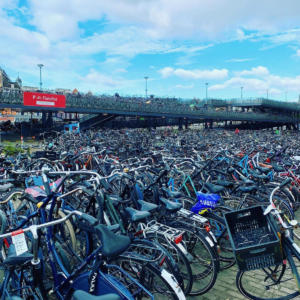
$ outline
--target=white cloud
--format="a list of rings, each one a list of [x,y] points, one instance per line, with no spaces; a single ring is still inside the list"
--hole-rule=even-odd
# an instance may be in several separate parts
[[[180,78],[187,79],[213,79],[211,80],[219,79],[223,79],[227,77],[228,75],[228,70],[224,69],[203,70],[196,69],[192,70],[188,70],[180,68],[176,69],[174,69],[170,67],[166,67],[158,71],[164,79],[165,78],[172,76],[176,76]]]
[[[20,24],[27,21],[15,19],[13,12],[8,14],[7,10],[17,10],[18,0],[0,0],[0,38],[1,42],[0,53],[4,67],[25,73],[30,79],[38,77],[36,64],[41,62],[45,64],[44,79],[54,86],[78,84],[79,80],[104,83],[113,88],[119,80],[126,82],[120,77],[130,65],[132,58],[140,54],[160,54],[183,53],[187,56],[175,57],[180,64],[191,64],[198,53],[212,46],[212,40],[216,43],[220,41],[239,40],[266,41],[270,44],[300,43],[300,26],[300,2],[294,0],[278,1],[274,4],[274,0],[249,1],[231,0],[229,5],[228,0],[172,0],[121,0],[117,1],[95,0],[52,0],[48,1],[28,0],[28,7],[18,9],[26,12],[25,20],[29,20],[31,27],[23,28]],[[234,73],[232,78],[220,84],[219,88],[241,85],[257,90],[267,87],[278,91],[284,89],[296,91],[299,86],[299,77],[281,77],[270,73],[266,67],[258,67]],[[224,80],[228,78],[228,70],[215,68],[207,70],[165,67],[159,71],[164,78],[174,76],[184,79]],[[86,37],[81,26],[91,20],[103,21],[110,26],[97,28]],[[246,58],[233,58],[230,62],[242,62],[251,60]],[[86,69],[91,71],[85,77],[78,74],[87,74]],[[210,90],[219,87],[210,85]],[[300,49],[295,53],[300,57]]]
[[[166,78],[170,76],[174,73],[174,69],[170,67],[166,67],[158,71],[162,76],[164,78]]]
[[[127,70],[123,68],[119,68],[114,71],[116,73],[127,73]]]
[[[247,36],[246,31],[258,31],[268,33],[275,33],[300,26],[300,2],[293,0],[287,0],[283,2],[268,0],[253,1],[227,0],[172,0],[120,0],[116,1],[98,0],[87,0],[83,1],[75,0],[53,0],[49,1],[29,0],[33,17],[32,23],[52,40],[64,39],[81,33],[77,23],[89,20],[98,20],[104,17],[110,22],[114,23],[137,26],[146,30],[147,34],[155,38],[172,38],[177,37],[184,38],[195,37],[200,40],[222,39],[232,37],[243,41]]]
[[[261,67],[253,68],[250,70],[245,70],[238,72],[233,73],[235,76],[225,81],[226,82],[216,84],[209,87],[209,90],[213,91],[233,89],[239,89],[243,86],[244,90],[254,92],[260,94],[265,94],[268,89],[269,94],[275,95],[279,95],[283,93],[288,92],[298,93],[300,85],[300,75],[293,77],[287,77],[276,75],[270,73],[267,68],[260,66]]]
[[[201,51],[214,46],[214,44],[207,44],[209,45],[197,46],[193,46],[187,47],[189,46],[184,46],[176,47],[172,49],[166,51],[166,53],[172,53],[183,52],[189,54],[193,54],[197,52]]]
[[[190,89],[194,88],[194,84],[187,85],[177,84],[175,87],[179,89]]]
[[[267,68],[262,66],[257,66],[259,67],[254,67],[250,70],[245,70],[240,72],[236,72],[234,73],[238,76],[259,76],[257,77],[265,76],[269,74],[269,72]]]
[[[87,84],[92,86],[95,87],[95,86],[100,87],[110,87],[114,88],[118,86],[120,83],[116,80],[115,80],[111,77],[100,73],[95,70],[92,69],[86,76],[82,78],[84,84]]]
[[[266,82],[264,80],[255,78],[251,78],[233,77],[221,84],[217,84],[210,87],[209,86],[209,90],[222,90],[231,88],[235,88],[237,89],[243,86],[245,89],[254,91],[258,91],[267,90],[268,86]]]
[[[228,62],[241,63],[244,62],[252,61],[255,59],[251,58],[233,58],[225,61]]]

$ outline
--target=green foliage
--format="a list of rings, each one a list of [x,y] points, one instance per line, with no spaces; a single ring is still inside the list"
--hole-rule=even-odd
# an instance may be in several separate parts
[[[5,155],[9,156],[13,156],[18,154],[19,153],[23,153],[26,151],[19,146],[20,145],[15,145],[11,143],[4,146],[3,151]]]

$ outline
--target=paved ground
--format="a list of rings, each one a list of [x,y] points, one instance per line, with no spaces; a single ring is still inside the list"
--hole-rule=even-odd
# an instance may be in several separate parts
[[[236,287],[235,282],[235,281],[237,270],[236,266],[235,266],[230,269],[222,271],[218,275],[217,281],[214,287],[206,294],[202,296],[190,297],[188,299],[217,300],[227,300],[242,299],[246,299],[239,292]]]

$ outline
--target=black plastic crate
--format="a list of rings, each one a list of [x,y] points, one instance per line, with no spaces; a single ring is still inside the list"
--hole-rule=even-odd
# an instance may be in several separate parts
[[[58,155],[55,151],[45,151],[45,158],[49,159],[50,160],[57,160],[59,156]]]
[[[269,215],[265,216],[263,213],[264,209],[260,206],[254,206],[256,207],[247,208],[242,210],[226,213],[225,218],[227,228],[229,236],[239,269],[244,271],[264,268],[282,263],[282,251],[280,241],[276,230],[274,224]]]
[[[38,151],[34,152],[32,156],[34,157],[32,158],[40,158],[45,157],[45,151]]]
[[[58,154],[56,152],[52,151],[36,151],[35,153],[34,151],[33,158],[39,159],[37,158],[46,158],[50,160],[57,160],[58,158]]]

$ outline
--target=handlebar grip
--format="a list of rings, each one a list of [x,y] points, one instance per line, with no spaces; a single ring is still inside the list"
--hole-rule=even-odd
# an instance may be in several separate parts
[[[279,187],[282,188],[284,187],[292,181],[292,179],[290,178],[288,178],[282,182]]]
[[[82,216],[81,214],[80,219],[82,219],[86,221],[92,226],[94,226],[98,224],[99,222],[97,221],[99,220],[94,217],[88,214],[84,213],[82,213]]]

